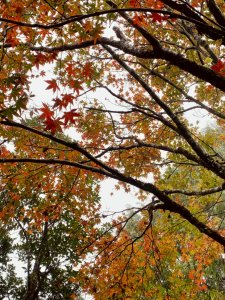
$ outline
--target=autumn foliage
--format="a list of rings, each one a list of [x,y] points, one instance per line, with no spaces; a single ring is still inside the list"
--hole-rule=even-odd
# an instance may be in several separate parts
[[[79,299],[84,292],[96,299],[222,299],[225,291],[223,254],[225,245],[224,204],[225,175],[224,136],[225,109],[224,104],[225,80],[225,18],[224,3],[214,0],[198,1],[148,0],[112,1],[22,0],[2,0],[0,8],[0,152],[1,195],[0,212],[4,261],[10,261],[10,253],[18,252],[26,266],[27,284],[22,283],[21,278],[17,278],[10,262],[6,270],[8,281],[2,275],[6,297],[8,289],[14,299],[57,299]],[[100,183],[109,178],[115,180],[115,188],[134,195],[139,202],[136,206],[108,219],[100,218]],[[10,239],[16,231],[20,234],[20,246]]]

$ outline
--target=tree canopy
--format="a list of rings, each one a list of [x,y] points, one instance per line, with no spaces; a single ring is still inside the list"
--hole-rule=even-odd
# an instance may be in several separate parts
[[[140,299],[154,295],[158,299],[181,296],[185,299],[204,296],[213,284],[209,269],[216,265],[225,246],[223,206],[225,185],[224,128],[225,111],[224,104],[225,80],[225,24],[224,5],[221,1],[145,0],[114,1],[32,0],[3,0],[0,9],[0,120],[1,150],[0,165],[2,198],[0,216],[3,222],[18,218],[36,241],[44,231],[37,233],[36,229],[43,230],[49,216],[56,219],[63,208],[62,219],[67,218],[69,230],[74,214],[82,229],[74,239],[79,240],[80,233],[84,242],[81,247],[98,254],[98,261],[84,264],[80,284],[97,299],[104,299],[104,293],[111,288],[112,299]],[[116,183],[128,193],[133,186],[143,205],[132,210],[131,215],[124,214],[103,230],[97,230],[95,225],[99,222],[98,215],[92,220],[93,214],[98,212],[96,199],[100,182],[107,178],[115,179]],[[36,99],[32,85],[33,81],[45,86],[53,95],[47,99]],[[203,133],[201,122],[213,121],[217,128]],[[109,276],[105,282],[100,280],[105,272],[112,275],[117,269],[117,259],[120,266],[120,278]],[[138,279],[137,273],[143,278],[142,286],[135,295],[131,288]],[[171,288],[175,273],[179,271],[179,279]],[[56,239],[62,227],[51,233]],[[112,264],[106,268],[105,261],[111,258]],[[192,116],[197,114],[202,116],[198,122]],[[80,199],[78,207],[75,202],[73,194]],[[182,294],[182,284],[190,290]],[[87,274],[93,266],[93,276]],[[96,262],[103,273],[97,271]],[[141,248],[140,257],[135,256]],[[70,138],[64,136],[68,131]],[[129,225],[136,216],[136,221]],[[134,273],[127,271],[133,269]]]
[[[72,299],[73,295],[80,295],[81,289],[79,282],[76,278],[78,273],[76,266],[83,260],[87,242],[96,237],[97,231],[96,226],[99,222],[99,211],[98,180],[93,180],[92,176],[88,174],[79,175],[79,171],[71,173],[70,167],[53,166],[49,167],[44,165],[36,166],[32,164],[27,165],[16,164],[9,166],[1,165],[0,171],[1,177],[0,200],[1,231],[0,254],[1,273],[0,282],[0,299],[22,299],[26,300],[45,299]],[[37,145],[36,151],[39,152],[40,157],[45,157],[46,153],[41,145],[44,141],[38,136],[33,135],[26,136],[20,129],[16,128],[13,153],[23,152],[23,155],[29,155],[30,150],[26,145],[30,140]],[[45,147],[49,147],[49,158],[57,154],[63,148],[50,141],[47,145],[45,140]],[[37,120],[33,120],[30,124],[37,124]],[[20,268],[16,267],[19,262]],[[64,135],[65,140],[69,138]]]

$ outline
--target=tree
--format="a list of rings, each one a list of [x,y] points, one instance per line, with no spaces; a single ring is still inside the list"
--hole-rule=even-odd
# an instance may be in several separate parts
[[[113,230],[111,235],[103,238],[96,247],[97,257],[91,264],[83,265],[83,288],[93,295],[94,299],[164,299],[213,299],[223,299],[225,294],[224,284],[225,266],[224,256],[221,256],[219,244],[212,244],[207,237],[201,237],[200,233],[184,223],[180,217],[172,217],[167,213],[154,212],[154,220],[152,213],[141,209],[138,214],[134,208],[127,210],[122,219],[114,220],[114,226],[117,230]],[[224,193],[205,195],[200,198],[193,195],[191,199],[184,195],[176,199],[195,210],[200,217],[207,212],[206,217],[212,222],[216,222],[224,233]],[[173,189],[187,187],[194,189],[202,186],[205,182],[204,174],[192,170],[189,165],[185,164],[178,169],[173,165],[166,168],[160,183]],[[216,140],[223,132],[218,128],[208,129],[204,133],[206,139],[210,139],[218,153],[223,153],[224,147],[224,141],[217,145]],[[212,176],[209,180],[215,180]],[[146,229],[146,224],[150,225]]]
[[[32,165],[15,165],[5,168],[1,164],[0,171],[1,178],[0,197],[1,234],[0,255],[1,272],[0,277],[0,299],[73,299],[81,293],[81,287],[78,283],[79,272],[77,267],[86,256],[86,243],[95,237],[98,231],[95,226],[99,223],[98,205],[99,207],[98,181],[94,181],[91,175],[82,173],[82,182],[67,166],[61,167],[51,167],[43,165],[38,166]],[[62,149],[50,140],[48,144],[38,136],[33,135],[25,136],[21,130],[16,130],[13,153],[23,152],[23,155],[29,155],[30,150],[26,143],[31,142],[37,146],[35,150],[40,157],[54,157]],[[15,266],[19,263],[24,269],[16,275]],[[1,146],[1,153],[6,152],[10,156],[10,151]],[[31,120],[31,124],[38,124],[37,120]]]
[[[136,212],[143,211],[154,216],[144,223],[143,236],[157,214],[169,214],[173,220],[182,219],[188,222],[207,237],[198,237],[209,243],[208,237],[219,246],[220,252],[225,245],[224,231],[220,227],[221,219],[209,213],[210,207],[215,206],[218,196],[225,188],[224,156],[216,150],[215,141],[202,133],[198,124],[194,124],[187,113],[198,110],[208,115],[223,128],[225,119],[223,94],[225,90],[224,31],[225,18],[223,4],[214,0],[200,1],[141,1],[131,0],[127,2],[98,0],[87,3],[83,1],[36,1],[24,0],[20,2],[12,0],[3,2],[1,9],[1,119],[3,143],[15,143],[15,127],[26,134],[28,155],[21,151],[10,153],[3,151],[0,161],[6,170],[15,164],[24,165],[34,164],[56,166],[66,166],[93,174],[99,180],[113,178],[128,191],[131,186],[136,187],[138,196],[148,201]],[[54,98],[43,104],[40,109],[35,105],[30,88],[30,81],[44,76],[46,87],[54,93]],[[29,140],[29,135],[39,136],[47,143],[54,142],[61,147],[54,157],[40,156],[38,145]],[[26,121],[27,111],[40,116],[43,127],[30,124]],[[164,167],[169,165],[173,171],[173,180],[177,185],[171,184],[167,177],[161,179]],[[70,141],[64,139],[59,132],[70,127],[77,133]],[[202,180],[200,185],[194,188],[186,178],[193,175],[197,177],[201,173]],[[51,65],[51,76],[42,67]],[[223,133],[217,136],[217,143],[224,139]],[[186,176],[182,175],[186,165]]]

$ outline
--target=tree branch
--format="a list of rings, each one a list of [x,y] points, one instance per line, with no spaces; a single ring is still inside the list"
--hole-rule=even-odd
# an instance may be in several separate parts
[[[181,194],[189,196],[203,196],[212,194],[224,191],[225,189],[225,187],[223,183],[221,186],[213,188],[200,191],[188,191],[179,189],[169,190],[164,190],[165,193],[169,195],[170,194]]]
[[[225,27],[225,18],[218,6],[214,0],[207,0],[206,2],[209,9],[212,14],[219,25],[223,26],[224,29]]]

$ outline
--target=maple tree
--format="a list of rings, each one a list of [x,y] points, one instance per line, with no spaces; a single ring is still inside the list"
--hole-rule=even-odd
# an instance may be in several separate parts
[[[107,231],[112,233],[104,238],[96,246],[97,255],[91,264],[84,264],[82,280],[83,288],[93,295],[95,299],[192,299],[221,299],[225,296],[224,279],[224,271],[225,263],[219,245],[210,241],[206,236],[202,237],[200,233],[192,228],[179,217],[172,217],[170,213],[155,212],[153,217],[152,211],[145,207],[138,211],[133,208],[127,209],[123,216],[113,221],[113,226],[109,226]],[[224,233],[224,194],[208,195],[203,199],[193,196],[188,205],[200,216],[206,215],[210,224],[216,222]],[[190,185],[196,187],[203,185],[205,173],[200,174],[190,169],[190,165],[184,165],[179,169],[173,166],[166,169],[160,183],[174,188]],[[204,137],[210,138],[216,143],[215,138],[222,133],[218,128],[214,130],[208,130]],[[221,142],[219,147],[215,146],[219,153],[223,153],[225,144]],[[187,205],[187,196],[183,195],[178,201]],[[211,176],[209,180],[214,180]],[[111,229],[116,227],[116,231]]]
[[[136,213],[147,213],[154,216],[142,222],[142,233],[139,237],[144,237],[150,226],[155,226],[157,233],[164,223],[187,221],[190,227],[183,227],[187,232],[193,231],[206,248],[212,242],[218,255],[225,245],[224,231],[221,225],[221,220],[215,212],[217,200],[225,188],[224,155],[216,148],[224,139],[223,131],[214,138],[202,133],[200,126],[189,115],[197,111],[212,118],[223,130],[225,117],[224,108],[225,76],[224,49],[225,38],[224,33],[225,20],[223,3],[214,0],[198,1],[149,0],[141,1],[83,1],[49,0],[29,1],[4,0],[0,9],[1,47],[0,72],[0,104],[2,148],[0,162],[5,173],[16,165],[23,169],[21,181],[29,177],[30,165],[47,166],[51,168],[69,168],[71,173],[82,170],[78,177],[82,180],[88,173],[98,181],[113,177],[128,193],[131,186],[136,188],[138,197],[143,200],[143,206],[136,209]],[[39,79],[53,94],[52,99],[36,101],[30,83]],[[28,113],[39,117],[43,125],[27,122]],[[67,129],[73,132],[71,140],[65,139],[60,133]],[[27,142],[23,147],[22,142],[17,146],[17,129]],[[44,147],[33,141],[34,135],[44,140]],[[198,286],[201,293],[207,288],[202,281]],[[52,156],[51,142],[59,146]],[[11,144],[17,151],[8,151],[6,146]],[[191,272],[188,279],[194,282],[195,278]],[[104,249],[104,238],[99,242]],[[180,240],[179,230],[175,239]],[[88,217],[87,207],[83,213]],[[121,231],[121,240],[126,234]],[[41,180],[37,175],[37,186]],[[199,277],[204,278],[199,269]],[[191,181],[198,177],[202,180]],[[50,74],[45,68],[51,68]],[[166,294],[160,297],[171,297]],[[169,169],[163,174],[169,164]],[[167,251],[166,243],[163,247]]]
[[[1,271],[0,280],[0,299],[70,299],[77,298],[81,292],[81,288],[78,284],[77,277],[79,273],[76,267],[86,255],[86,251],[81,251],[89,241],[95,237],[98,231],[95,227],[99,222],[99,216],[98,209],[99,205],[98,186],[98,181],[94,181],[92,176],[79,170],[71,175],[70,168],[58,166],[50,167],[43,165],[14,165],[9,168],[1,165],[0,171],[1,177],[0,200],[1,231],[0,254]],[[29,155],[31,143],[35,148],[36,154],[41,157],[54,157],[65,149],[49,141],[34,135],[27,135],[16,129],[16,138],[14,138],[14,148],[10,151]],[[11,152],[2,145],[0,150],[10,156]],[[29,120],[29,124],[38,124],[38,119]],[[23,271],[16,269],[18,262]],[[69,137],[63,136],[67,141]],[[68,153],[69,156],[74,154]]]

